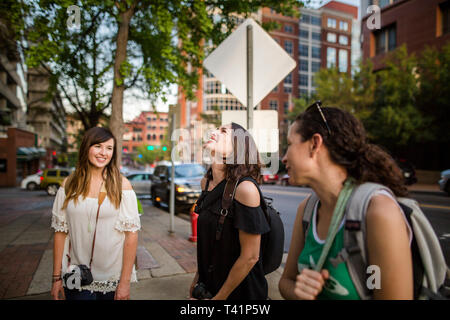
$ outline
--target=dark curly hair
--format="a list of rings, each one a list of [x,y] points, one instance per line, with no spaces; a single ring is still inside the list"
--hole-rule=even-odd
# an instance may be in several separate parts
[[[329,132],[323,119],[317,108],[312,108],[298,115],[295,121],[298,125],[297,132],[302,138],[304,142],[311,139],[313,135],[317,133],[322,136],[324,143],[328,150],[332,161],[346,168],[349,175],[355,179],[358,184],[369,182],[379,183],[388,187],[393,191],[396,196],[406,196],[408,193],[401,170],[391,156],[379,146],[368,143],[365,129],[360,121],[347,111],[332,107],[323,107],[321,109],[325,117],[330,128]]]
[[[262,183],[261,169],[262,164],[256,144],[250,133],[241,126],[233,122],[231,123],[232,135],[233,152],[227,157],[223,159],[225,164],[225,180],[234,179],[238,180],[243,177],[251,177],[259,183]],[[209,180],[212,180],[212,168],[209,168],[204,176]],[[244,141],[244,145],[240,144]]]

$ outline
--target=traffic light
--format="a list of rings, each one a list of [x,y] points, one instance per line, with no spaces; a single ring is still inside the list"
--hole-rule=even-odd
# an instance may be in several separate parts
[[[162,149],[163,151],[167,151],[167,147],[165,146],[163,146]]]
[[[138,157],[141,158],[142,158],[142,154],[139,154]]]
[[[147,146],[147,149],[151,151],[155,150],[154,149],[154,146]]]

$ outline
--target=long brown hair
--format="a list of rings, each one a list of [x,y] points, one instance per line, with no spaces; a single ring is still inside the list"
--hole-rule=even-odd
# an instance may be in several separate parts
[[[297,133],[301,135],[303,142],[311,139],[313,135],[317,133],[322,136],[324,143],[328,150],[332,161],[346,168],[349,175],[355,179],[358,184],[366,182],[372,182],[379,183],[388,187],[398,196],[406,196],[408,193],[401,170],[391,156],[379,146],[372,144],[367,141],[366,132],[361,122],[348,112],[337,108],[329,107],[321,108],[325,118],[330,128],[331,134],[329,133],[323,118],[317,108],[312,108],[298,115],[296,119],[297,127]]]
[[[251,177],[259,183],[262,183],[261,170],[262,165],[256,144],[252,136],[241,126],[233,122],[231,122],[233,151],[228,157],[223,159],[225,164],[225,179],[235,179],[237,180],[243,177]],[[205,175],[208,180],[212,180],[212,168],[209,168]],[[244,153],[239,147],[244,147]],[[240,142],[244,142],[244,146],[240,145]]]
[[[85,199],[89,193],[91,176],[91,170],[92,165],[89,160],[89,150],[91,146],[100,143],[102,143],[112,138],[114,141],[113,155],[109,163],[104,169],[103,173],[106,181],[105,185],[108,197],[113,204],[118,209],[120,205],[122,194],[122,178],[119,169],[117,168],[116,161],[117,156],[116,139],[109,129],[101,127],[94,127],[86,131],[80,147],[76,169],[67,179],[65,186],[65,191],[66,197],[62,209],[66,208],[70,200],[74,200],[75,205],[80,195]]]

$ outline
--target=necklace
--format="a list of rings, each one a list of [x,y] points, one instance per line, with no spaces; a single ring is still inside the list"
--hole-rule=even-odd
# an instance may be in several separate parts
[[[92,212],[95,212],[95,210],[91,210],[91,211],[88,215],[88,224],[87,229],[88,233],[91,233],[92,229],[91,225],[92,217],[93,216]],[[97,200],[99,199],[102,188],[104,181],[103,179],[101,183],[97,198]]]

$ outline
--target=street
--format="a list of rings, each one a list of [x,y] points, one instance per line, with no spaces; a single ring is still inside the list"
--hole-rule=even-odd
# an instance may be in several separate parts
[[[410,193],[410,197],[418,201],[424,213],[429,220],[436,233],[439,238],[447,264],[450,265],[450,198],[444,192],[430,192],[426,191],[422,192],[415,191]],[[285,251],[287,252],[290,244],[292,233],[293,224],[295,219],[297,208],[300,202],[308,196],[312,189],[289,186],[285,187],[276,185],[264,185],[262,188],[264,195],[274,199],[273,206],[280,212],[285,228]]]

